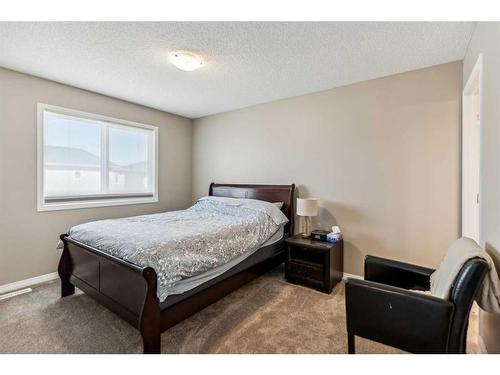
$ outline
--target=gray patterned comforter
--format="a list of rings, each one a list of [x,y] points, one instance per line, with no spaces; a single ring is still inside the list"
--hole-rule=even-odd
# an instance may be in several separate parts
[[[91,222],[72,227],[68,233],[71,238],[110,254],[140,266],[149,266],[156,270],[158,278],[158,296],[161,302],[168,296],[168,288],[183,279],[194,276],[228,262],[232,259],[260,246],[275,233],[288,219],[274,204],[257,200],[214,197],[203,197],[191,207],[185,210],[175,211],[156,214]]]

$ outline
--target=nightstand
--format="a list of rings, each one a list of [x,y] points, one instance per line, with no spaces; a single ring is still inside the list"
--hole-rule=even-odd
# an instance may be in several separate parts
[[[303,238],[299,235],[286,239],[287,247],[287,251],[285,267],[285,277],[288,282],[297,283],[312,287],[318,290],[330,294],[335,284],[342,280],[343,272],[343,239],[335,243],[331,243]]]

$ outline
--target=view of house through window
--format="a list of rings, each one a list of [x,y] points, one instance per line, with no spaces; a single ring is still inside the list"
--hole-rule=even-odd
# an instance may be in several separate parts
[[[156,194],[156,162],[155,148],[156,128],[138,124],[136,126],[108,120],[103,120],[101,116],[94,118],[90,114],[81,115],[70,113],[77,111],[65,110],[60,111],[44,108],[39,129],[42,141],[41,152],[42,163],[39,163],[43,170],[39,175],[43,181],[38,181],[42,188],[43,207],[73,204],[88,205],[99,202],[99,204],[123,202],[128,199],[135,201],[154,198]]]

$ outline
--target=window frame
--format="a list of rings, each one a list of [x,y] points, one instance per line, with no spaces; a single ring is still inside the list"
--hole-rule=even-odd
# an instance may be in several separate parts
[[[102,207],[155,203],[159,201],[158,190],[158,170],[158,156],[159,152],[158,145],[158,136],[159,130],[157,126],[150,125],[111,117],[77,110],[43,103],[37,103],[37,212],[76,209]],[[136,193],[106,193],[94,195],[95,199],[90,196],[80,199],[67,200],[61,199],[51,203],[47,203],[45,199],[44,182],[44,117],[43,115],[45,110],[59,114],[81,118],[85,120],[96,121],[114,124],[151,130],[153,133],[154,139],[152,143],[154,167],[152,168],[154,176],[153,189],[153,196],[140,196]],[[105,142],[109,141],[105,138]]]

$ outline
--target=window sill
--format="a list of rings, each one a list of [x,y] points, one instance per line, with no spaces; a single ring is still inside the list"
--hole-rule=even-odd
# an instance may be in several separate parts
[[[155,203],[159,202],[158,196],[154,196],[152,197],[147,197],[133,198],[129,197],[123,198],[117,198],[105,200],[101,199],[97,200],[81,201],[73,201],[52,203],[42,202],[38,203],[37,211],[40,212],[50,211],[67,210],[90,208],[108,207],[115,206],[119,206],[137,204],[142,204]]]

